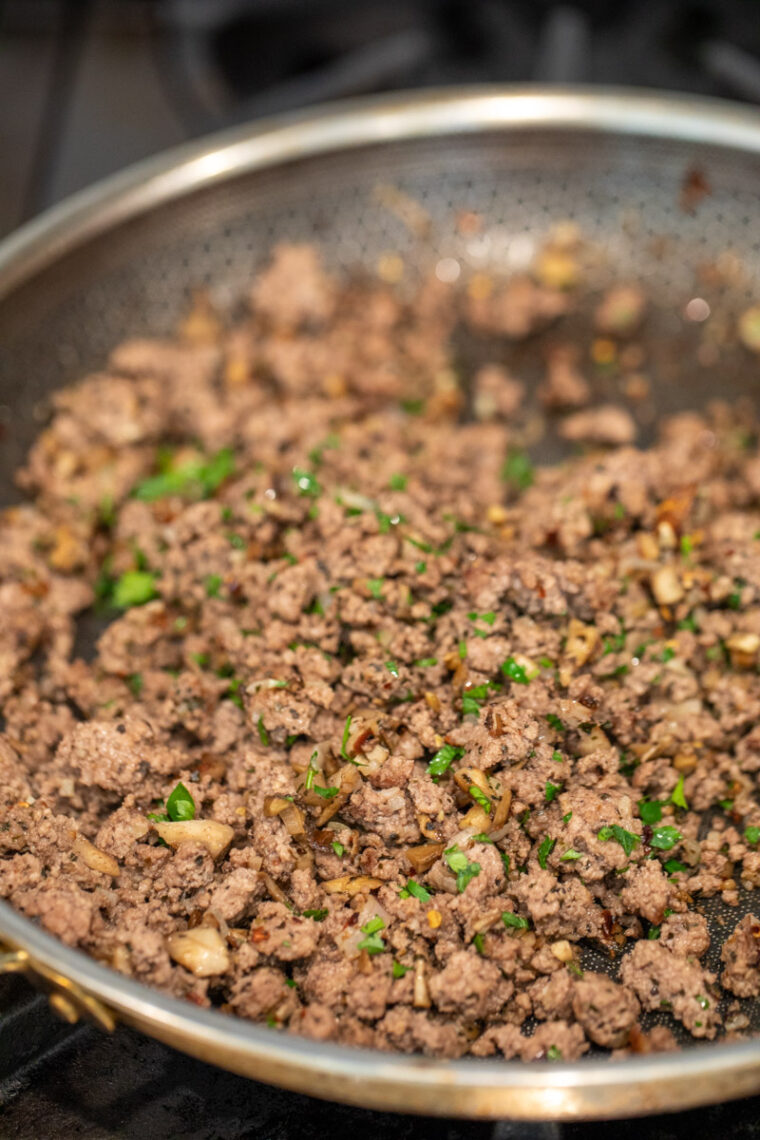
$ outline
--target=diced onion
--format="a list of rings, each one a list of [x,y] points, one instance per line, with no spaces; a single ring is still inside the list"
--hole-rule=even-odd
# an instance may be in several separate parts
[[[219,931],[210,926],[201,926],[190,930],[172,935],[167,941],[167,950],[172,959],[198,977],[208,977],[225,973],[229,967],[230,961],[228,950]]]
[[[229,847],[234,836],[234,831],[229,825],[213,820],[195,820],[159,822],[154,823],[155,829],[161,838],[172,848],[176,848],[183,842],[196,842],[204,845],[214,859],[218,859]]]

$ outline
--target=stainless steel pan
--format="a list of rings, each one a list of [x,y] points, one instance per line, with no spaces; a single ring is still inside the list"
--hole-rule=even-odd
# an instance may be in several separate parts
[[[0,244],[0,421],[6,428],[0,447],[0,503],[14,499],[11,475],[41,423],[50,391],[101,363],[109,346],[130,335],[170,331],[195,287],[205,284],[221,307],[231,307],[276,239],[317,239],[336,270],[374,266],[384,252],[399,253],[412,272],[445,256],[467,267],[510,271],[524,266],[554,222],[574,220],[595,251],[587,282],[589,304],[607,279],[644,280],[654,306],[647,330],[649,367],[654,382],[652,416],[710,398],[751,395],[759,368],[733,336],[736,311],[760,295],[760,116],[730,105],[654,94],[487,88],[367,100],[228,133],[144,163],[68,201]],[[691,1106],[760,1090],[760,1039],[737,1044],[686,1045],[679,1053],[625,1060],[531,1065],[473,1060],[452,1063],[316,1044],[161,996],[69,949],[0,902],[0,970],[23,971],[49,992],[59,1014],[92,1017],[106,1032],[121,1020],[183,1050],[249,1076],[315,1095],[378,1108],[476,1117],[569,1118],[625,1115]],[[467,236],[454,223],[463,208],[482,215],[481,233]],[[712,316],[705,324],[689,321],[685,306],[697,295],[708,302]],[[518,348],[516,362],[528,377],[535,366],[536,345]],[[715,955],[719,951],[721,904],[711,903]],[[753,1029],[760,1032],[760,1008],[747,1007]],[[424,225],[410,224],[408,202]]]

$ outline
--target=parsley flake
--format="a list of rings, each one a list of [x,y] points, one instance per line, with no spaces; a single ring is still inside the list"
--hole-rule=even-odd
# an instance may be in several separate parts
[[[475,785],[470,785],[468,789],[469,795],[489,814],[491,810],[491,802],[482,790]]]
[[[359,950],[366,950],[368,954],[372,955],[384,952],[386,950],[386,946],[383,940],[380,936],[379,931],[383,930],[386,924],[382,918],[375,916],[362,926],[360,929],[367,936],[356,945]]]
[[[557,785],[548,780],[547,779],[545,787],[545,800],[548,804],[553,801],[562,789],[562,785]]]
[[[465,853],[455,844],[444,852],[445,859],[450,869],[456,876],[457,893],[463,893],[471,880],[480,874],[481,868],[478,862],[469,862]]]
[[[299,494],[302,496],[316,498],[323,492],[320,484],[315,475],[299,467],[292,468],[292,477]]]
[[[429,901],[432,897],[430,892],[423,886],[412,879],[408,879],[406,886],[399,893],[399,897],[414,897],[423,902]]]
[[[663,825],[653,831],[652,835],[649,841],[650,846],[660,850],[669,850],[683,839],[682,835],[673,825]]]
[[[314,780],[318,770],[314,763],[318,757],[318,751],[315,749],[310,758],[305,777],[305,782],[304,786],[306,791],[311,790],[314,784]]]
[[[638,805],[640,818],[646,824],[650,825],[659,822],[662,817],[662,803],[658,801],[651,801],[641,800]]]
[[[448,744],[444,744],[434,755],[427,767],[428,774],[432,776],[437,777],[444,775],[453,762],[464,755],[464,749],[459,747]]]
[[[538,861],[541,868],[546,870],[547,866],[547,861],[556,843],[556,839],[546,836],[540,845],[538,852]]]
[[[319,797],[326,799],[333,799],[338,793],[340,789],[336,786],[322,787],[314,784],[312,789]]]
[[[196,813],[196,807],[192,795],[183,783],[179,782],[170,794],[166,802],[166,812],[170,820],[175,822],[193,820]]]
[[[347,748],[352,720],[352,716],[348,714],[344,727],[340,751],[341,757],[348,761],[353,762],[351,757],[347,754]]]
[[[500,667],[502,673],[509,679],[515,683],[525,685],[529,684],[530,680],[524,667],[520,665],[515,661],[514,657],[510,656]]]
[[[630,832],[616,824],[602,827],[597,834],[598,838],[603,841],[613,840],[620,844],[627,856],[630,856],[636,846],[640,841],[640,837],[634,833]]]
[[[234,454],[231,449],[224,448],[206,462],[193,460],[174,468],[167,466],[160,473],[141,482],[133,491],[133,497],[145,502],[149,502],[172,495],[194,494],[199,497],[210,497],[226,479],[234,473]]]
[[[507,911],[502,913],[502,921],[507,928],[522,929],[526,929],[529,927],[529,923],[527,919],[512,912]]]
[[[517,450],[513,450],[508,454],[501,471],[501,479],[519,490],[525,490],[532,485],[534,478],[534,471],[530,460],[524,452]]]
[[[144,604],[156,597],[155,583],[156,575],[152,572],[144,570],[131,570],[122,574],[115,582],[112,596],[114,605],[124,609]]]
[[[674,805],[688,811],[688,806],[684,792],[684,781],[685,777],[682,772],[671,795],[671,801]]]

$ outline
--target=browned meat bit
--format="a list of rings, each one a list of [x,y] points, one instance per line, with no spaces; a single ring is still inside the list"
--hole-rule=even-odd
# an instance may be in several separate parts
[[[603,975],[587,973],[576,984],[572,1005],[573,1013],[587,1035],[594,1043],[612,1049],[620,1047],[627,1042],[630,1031],[635,1024],[639,1013],[639,1003],[632,992]]]
[[[496,284],[485,278],[476,278],[470,284],[468,292],[468,318],[474,327],[487,332],[500,334],[510,338],[519,339],[548,324],[566,312],[570,306],[569,297],[560,290],[538,285],[528,278],[515,278],[505,284]]]
[[[615,285],[606,293],[595,312],[595,325],[600,332],[616,336],[626,337],[637,331],[641,323],[646,305],[646,297],[641,287],[634,285]]]
[[[739,997],[757,997],[760,993],[760,920],[753,914],[748,914],[736,926],[733,932],[726,940],[721,951],[721,959],[725,964],[720,979],[723,986]]]
[[[334,306],[334,288],[322,270],[318,254],[314,247],[309,245],[280,245],[274,249],[272,263],[259,277],[250,295],[254,311],[269,319],[274,325],[288,327],[297,326],[304,322],[322,322],[329,318]]]
[[[243,977],[234,984],[229,1000],[230,1009],[244,1017],[255,1018],[268,1017],[278,1022],[287,1020],[295,1011],[298,1004],[295,992],[286,985],[286,977],[280,970],[266,966],[261,966]]]
[[[591,387],[578,367],[578,349],[573,345],[557,345],[548,354],[546,377],[538,392],[541,402],[548,408],[564,408],[581,407],[591,400]]]
[[[667,909],[677,901],[677,890],[664,872],[659,862],[647,860],[631,870],[625,875],[621,898],[623,904],[627,910],[640,915],[656,925],[662,921]]]
[[[559,431],[562,437],[572,442],[582,442],[595,444],[620,445],[631,443],[636,437],[636,426],[629,412],[623,408],[615,405],[604,405],[578,412],[566,417],[560,426]]]
[[[511,419],[522,403],[525,395],[525,387],[523,383],[512,377],[501,365],[489,364],[480,368],[475,375],[473,385],[473,409],[476,417],[480,420],[488,420],[494,418]]]
[[[182,754],[160,742],[148,723],[131,718],[115,724],[93,722],[78,725],[62,741],[56,754],[62,772],[70,773],[75,784],[124,794],[134,790],[151,776],[165,777],[181,768],[183,759]]]
[[[646,1010],[666,1010],[683,1023],[694,1036],[712,1038],[717,1034],[720,1022],[713,985],[715,976],[702,968],[696,960],[678,955],[656,941],[639,941],[625,958],[621,968],[621,978],[624,984],[631,987]]]
[[[710,937],[706,920],[703,915],[690,911],[673,914],[666,917],[660,928],[660,942],[677,954],[699,958],[707,951],[710,945]]]
[[[507,1059],[518,1058],[526,1061],[547,1060],[552,1061],[573,1060],[583,1055],[589,1047],[578,1024],[569,1025],[565,1020],[542,1022],[531,1036],[524,1036],[516,1025],[489,1028],[473,1045],[472,1052],[479,1056],[488,1056],[499,1050]]]
[[[114,349],[107,370],[61,393],[19,479],[35,501],[0,512],[0,896],[67,942],[170,994],[317,1039],[446,1057],[494,1055],[548,1061],[580,1057],[592,1042],[617,1054],[675,1048],[672,1032],[649,1017],[674,1017],[698,1038],[720,1030],[714,977],[698,963],[710,944],[700,900],[717,894],[728,904],[760,884],[760,815],[754,778],[760,769],[759,460],[742,442],[758,425],[728,406],[667,419],[648,451],[631,446],[636,427],[624,409],[590,401],[598,372],[607,395],[644,356],[630,337],[643,317],[643,294],[627,285],[605,295],[591,346],[559,330],[540,394],[526,379],[541,369],[530,344],[509,348],[495,338],[523,338],[569,313],[580,262],[577,233],[567,227],[542,251],[534,276],[503,280],[475,272],[460,290],[430,274],[414,287],[396,254],[383,259],[379,280],[331,280],[312,246],[281,246],[252,285],[250,312],[233,328],[200,297],[174,340],[133,340]],[[730,993],[760,997],[756,919],[750,914],[723,945],[723,984]],[[564,421],[565,438],[607,446],[553,467],[534,467],[525,450],[545,423],[544,407],[584,410]],[[78,616],[96,601],[110,618],[88,663],[76,657]],[[459,337],[472,342],[483,365],[460,359]],[[526,363],[525,380],[503,365],[506,350]],[[612,976],[583,971],[601,952]]]
[[[444,969],[430,979],[430,992],[435,1006],[442,1012],[461,1012],[464,1016],[478,1019],[488,1016],[497,1016],[512,992],[513,986],[505,981],[500,970],[496,965],[465,951],[458,951],[449,958]]]
[[[448,1058],[457,1058],[467,1050],[466,1038],[457,1029],[456,1025],[419,1010],[414,1010],[406,1006],[395,1006],[378,1023],[375,1041],[376,1047],[410,1052],[421,1052],[427,1055]]]

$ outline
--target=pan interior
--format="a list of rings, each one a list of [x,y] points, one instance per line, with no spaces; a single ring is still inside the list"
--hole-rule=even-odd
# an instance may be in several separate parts
[[[170,333],[196,287],[206,287],[217,306],[233,315],[253,275],[279,240],[306,240],[318,243],[329,266],[339,273],[375,272],[383,254],[399,254],[407,282],[445,258],[457,261],[465,273],[478,270],[509,274],[525,269],[557,223],[574,222],[592,253],[581,302],[559,333],[588,342],[592,307],[605,285],[622,280],[643,283],[653,308],[644,333],[653,398],[643,414],[650,437],[660,416],[679,409],[700,408],[711,399],[737,400],[751,397],[758,365],[734,338],[736,315],[760,295],[760,156],[689,142],[573,130],[526,129],[513,134],[494,132],[369,145],[353,151],[304,158],[220,182],[134,219],[70,252],[0,301],[0,503],[18,500],[12,475],[48,414],[51,392],[89,371],[103,367],[109,349],[127,336]],[[539,376],[543,359],[541,337],[517,343],[488,344],[465,338],[455,347],[465,376],[485,354],[494,354],[528,382]],[[714,939],[706,964],[716,969],[721,942],[753,901],[745,896],[737,910],[714,898],[703,903]],[[688,320],[686,304],[698,296],[710,306],[709,321]],[[605,954],[588,949],[586,966],[609,971],[617,967]],[[561,451],[549,436],[534,453],[537,460],[554,461]],[[760,1003],[742,1002],[752,1030],[760,1034]],[[462,232],[461,212],[476,213],[482,222],[476,232]],[[595,395],[609,396],[608,381],[600,374]]]

